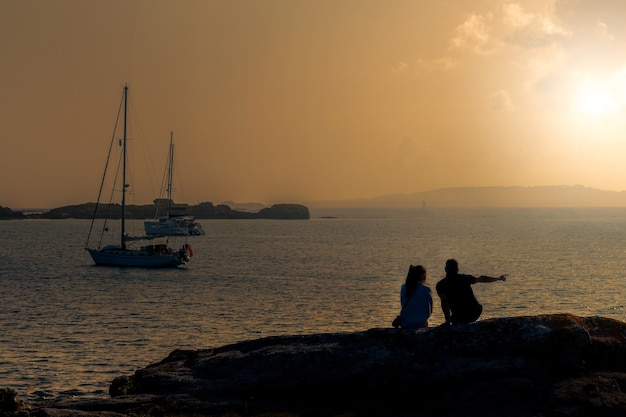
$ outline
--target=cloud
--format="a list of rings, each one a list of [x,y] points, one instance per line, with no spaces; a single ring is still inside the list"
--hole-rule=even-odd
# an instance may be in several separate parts
[[[544,47],[572,36],[571,32],[563,26],[554,10],[554,3],[550,2],[540,11],[530,11],[517,3],[509,2],[503,4],[501,8],[495,11],[484,14],[471,14],[460,24],[454,29],[450,44],[451,49],[463,50],[483,55],[489,55],[499,50],[504,43],[509,43],[524,47]]]
[[[502,7],[502,22],[507,33],[505,40],[511,43],[526,47],[537,47],[548,46],[559,40],[570,37],[571,33],[559,23],[559,19],[550,7],[544,8],[545,12],[539,12],[535,13],[527,11],[521,6],[515,3],[505,3]]]
[[[397,62],[391,69],[391,73],[395,76],[401,76],[410,72],[408,71],[413,71],[417,73],[450,71],[459,65],[459,61],[450,57],[445,56],[443,57],[430,59],[418,58],[412,66],[403,61]]]
[[[510,4],[504,4],[502,8],[504,15],[503,19],[504,23],[512,27],[517,28],[522,28],[528,26],[532,22],[534,18],[533,14],[528,12],[524,11],[520,5],[516,4],[508,3]]]
[[[459,65],[459,61],[448,56],[434,59],[427,59],[419,58],[416,60],[416,64],[418,71],[427,71],[431,72],[438,71],[447,71],[453,69]]]
[[[493,93],[490,98],[491,100],[491,106],[494,111],[501,112],[510,112],[515,110],[515,107],[508,91],[504,90],[500,90]]]
[[[602,22],[597,22],[596,25],[598,35],[603,38],[611,41],[615,39],[614,38],[613,34],[609,32],[607,23]]]
[[[493,50],[489,47],[490,41],[488,22],[492,20],[493,16],[490,12],[487,16],[472,14],[454,30],[454,33],[450,43],[452,48],[471,51],[480,54],[489,54]]]
[[[527,70],[527,75],[530,79],[529,85],[540,90],[550,90],[565,82],[561,73],[567,66],[568,60],[566,52],[560,47],[554,45],[550,47],[530,52],[526,58],[525,67]]]
[[[406,62],[402,61],[399,62],[395,64],[391,70],[393,75],[400,75],[406,72],[409,66]]]

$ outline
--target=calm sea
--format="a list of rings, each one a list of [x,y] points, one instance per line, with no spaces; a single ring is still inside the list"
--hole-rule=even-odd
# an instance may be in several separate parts
[[[495,275],[509,273],[509,281],[474,285],[475,294],[485,307],[483,318],[568,312],[583,316],[598,315],[626,321],[626,209],[426,209],[414,210],[314,210],[310,221],[232,220],[202,220],[207,235],[188,239],[196,255],[186,267],[166,270],[124,269],[93,266],[84,246],[90,222],[79,220],[0,221],[0,388],[13,388],[27,401],[66,396],[107,396],[110,382],[117,376],[130,374],[167,356],[174,349],[202,349],[265,336],[363,330],[376,327],[388,327],[399,310],[399,288],[411,263],[422,263],[428,267],[431,288],[442,276],[445,259],[456,257],[463,273]],[[434,293],[436,307],[430,325],[439,325],[444,320]]]

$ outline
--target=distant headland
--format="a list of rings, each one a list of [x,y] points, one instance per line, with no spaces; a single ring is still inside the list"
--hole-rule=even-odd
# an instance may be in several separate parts
[[[606,191],[580,185],[559,185],[555,186],[536,186],[532,187],[510,186],[461,187],[447,188],[404,194],[391,194],[370,198],[342,200],[310,201],[306,206],[299,204],[276,204],[269,207],[259,203],[239,204],[230,201],[215,205],[210,202],[204,202],[197,205],[175,204],[174,207],[179,214],[191,215],[199,219],[310,219],[309,209],[332,208],[523,208],[557,208],[626,207],[626,191]],[[95,203],[85,203],[48,210],[26,211],[16,211],[0,206],[0,220],[25,218],[62,219],[69,218],[92,219]],[[129,216],[139,219],[155,218],[157,199],[153,204],[127,206]],[[112,209],[120,213],[120,205],[111,205]]]
[[[298,204],[277,204],[254,211],[233,210],[230,206],[223,204],[215,205],[210,202],[204,202],[197,205],[173,204],[172,209],[172,215],[189,215],[201,219],[271,219],[304,220],[311,219],[308,207]],[[35,213],[25,213],[21,211],[14,211],[9,208],[0,206],[0,220],[19,219],[93,219],[96,203],[85,203],[83,204],[65,206]],[[126,205],[126,213],[129,218],[142,219],[149,219],[154,218],[159,200],[155,200],[153,204],[139,205]],[[109,212],[109,218],[120,218],[121,208],[120,204],[100,204],[100,212]]]
[[[312,209],[324,207],[341,208],[490,208],[555,208],[626,207],[626,191],[606,191],[580,185],[557,185],[553,186],[493,186],[459,187],[446,188],[403,194],[391,194],[370,198],[311,202],[306,204]]]

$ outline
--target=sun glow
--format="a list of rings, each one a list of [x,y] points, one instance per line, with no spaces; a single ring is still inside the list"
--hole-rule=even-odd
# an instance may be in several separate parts
[[[618,115],[622,110],[626,104],[626,89],[623,81],[623,77],[615,76],[604,78],[588,78],[581,80],[573,94],[572,101],[572,109],[575,114],[580,117],[595,119],[604,119],[611,118]]]
[[[573,110],[577,115],[594,118],[602,118],[614,116],[619,112],[622,105],[615,90],[605,82],[591,81],[586,81],[580,85],[574,93],[573,106]]]

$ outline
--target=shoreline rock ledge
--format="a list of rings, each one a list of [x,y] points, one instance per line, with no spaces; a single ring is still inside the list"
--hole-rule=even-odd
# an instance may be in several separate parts
[[[157,415],[162,416],[330,416],[412,416],[541,417],[626,416],[626,323],[603,317],[581,317],[569,314],[545,315],[488,319],[466,325],[434,327],[417,331],[376,328],[360,332],[268,337],[204,350],[176,350],[160,362],[136,371],[134,375],[117,377],[110,386],[111,399],[60,400],[31,410],[31,415],[56,417],[75,416]]]

